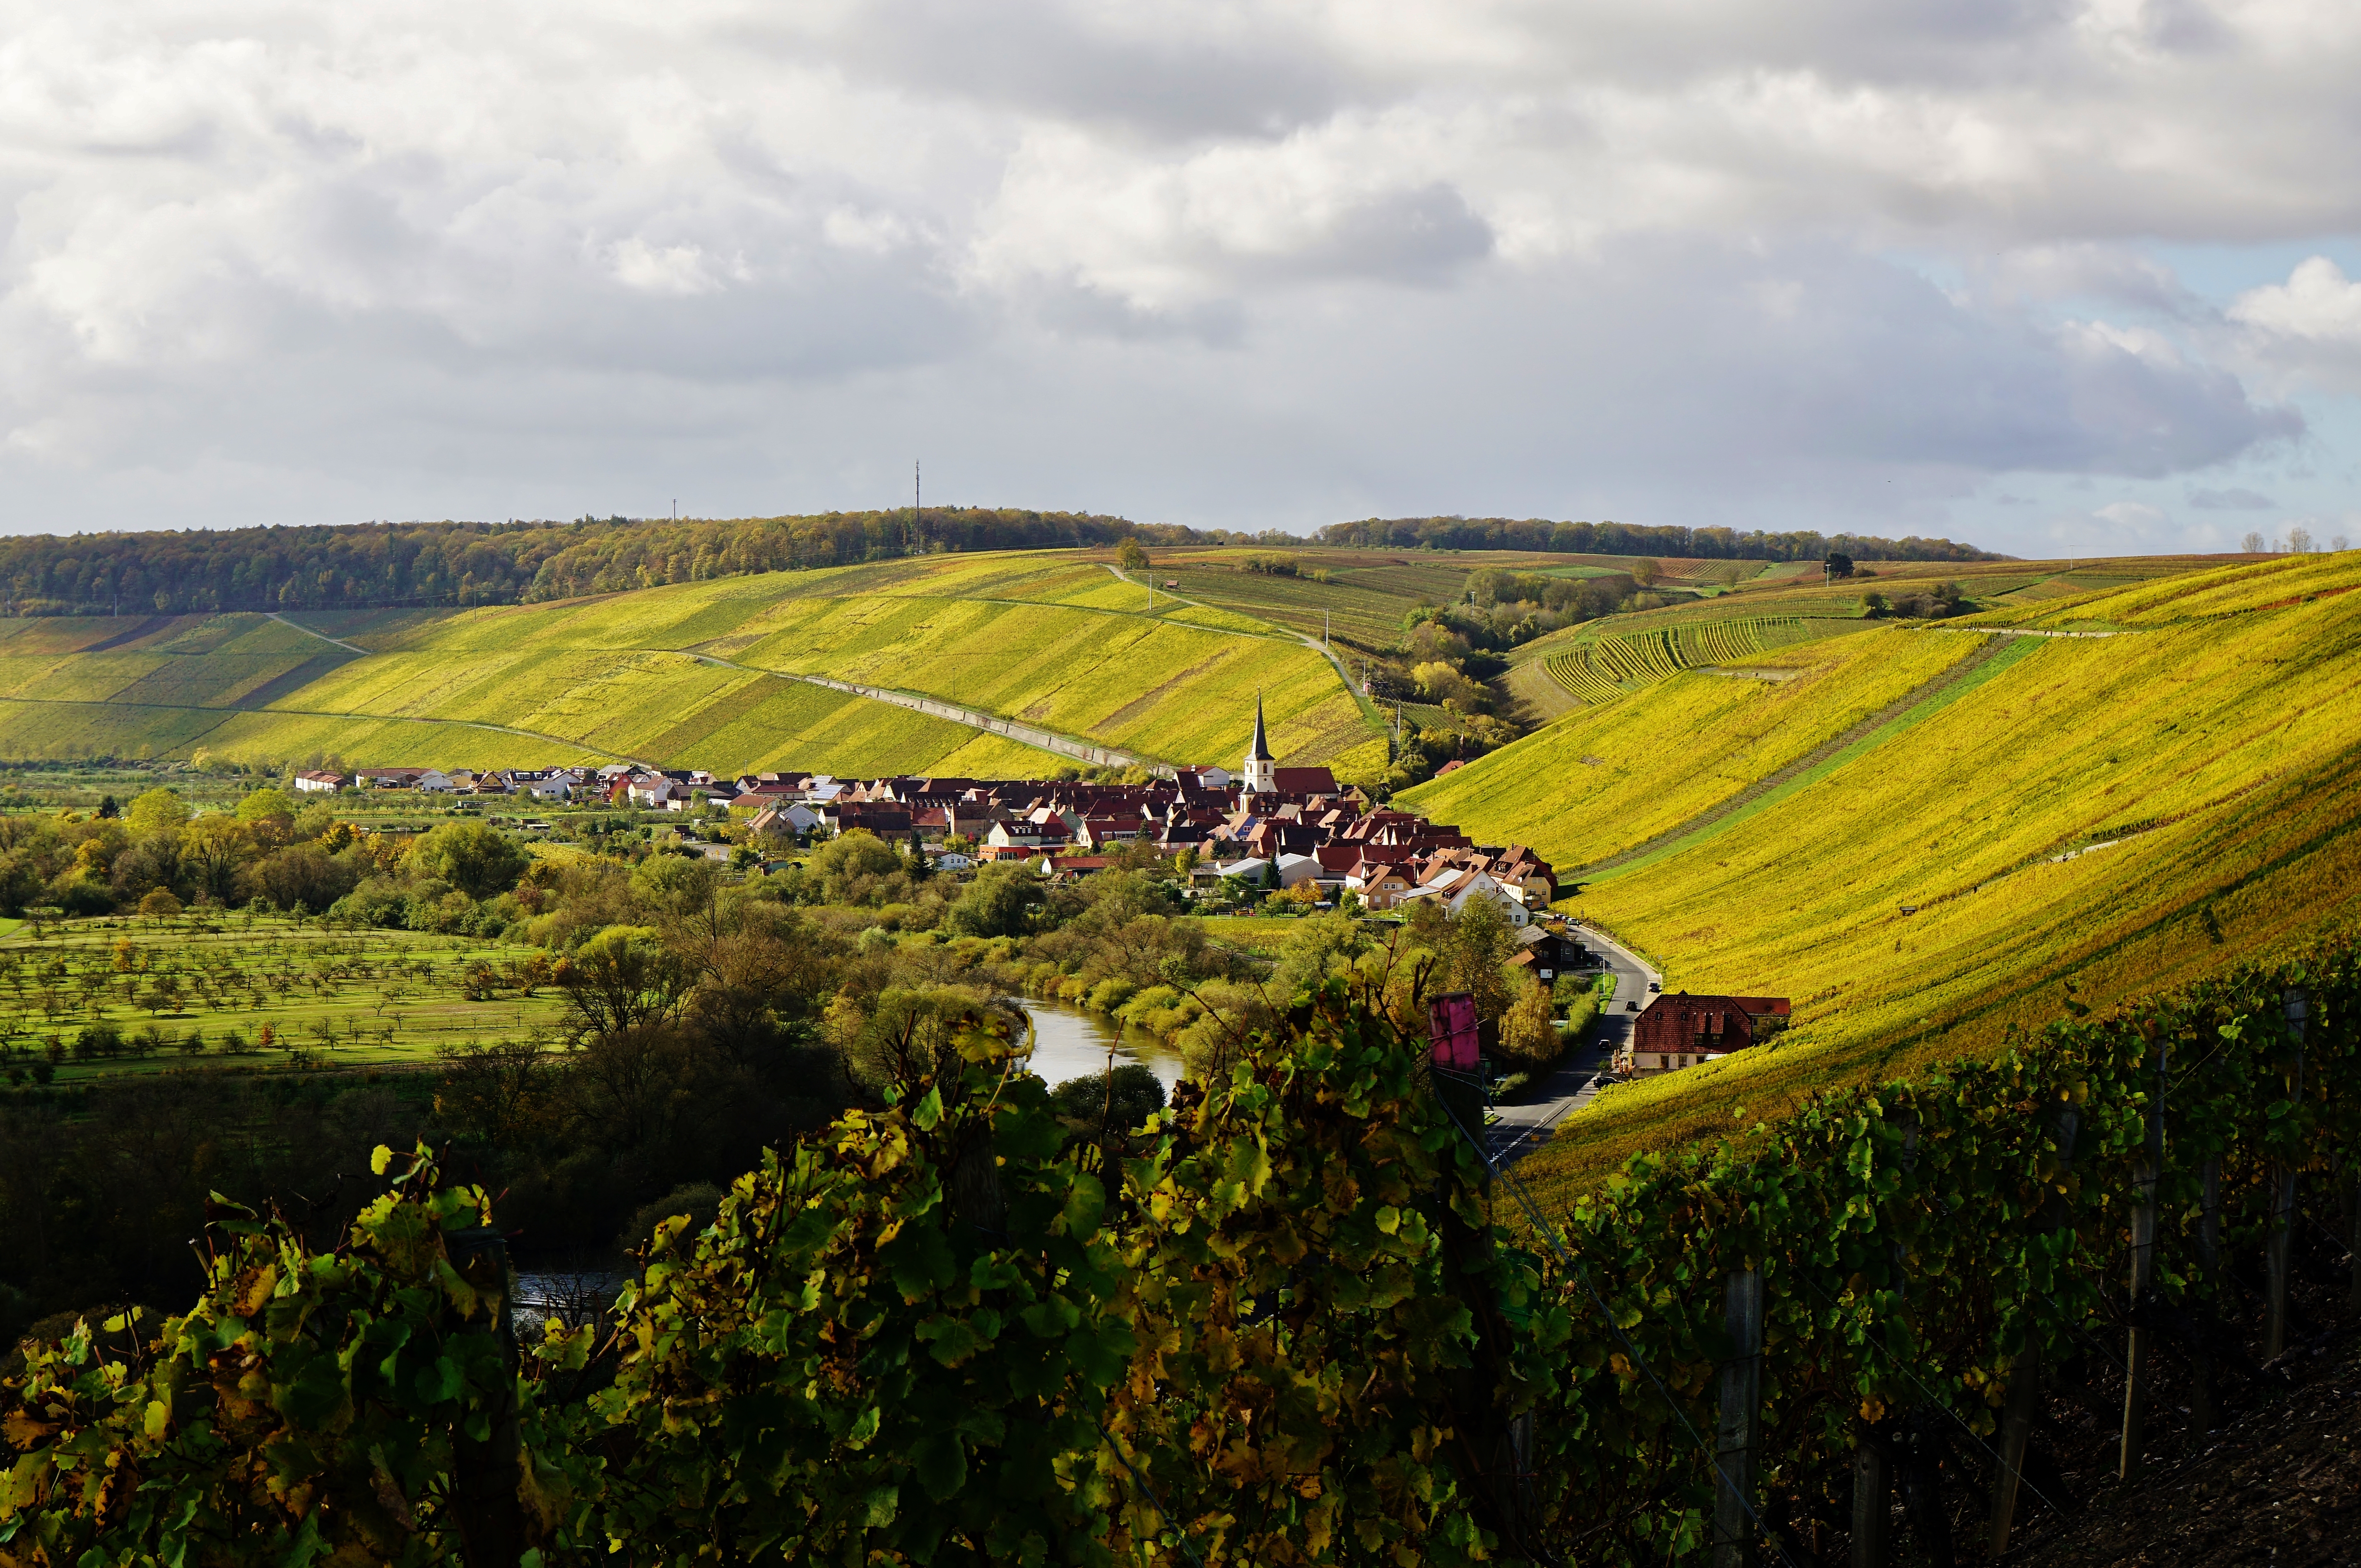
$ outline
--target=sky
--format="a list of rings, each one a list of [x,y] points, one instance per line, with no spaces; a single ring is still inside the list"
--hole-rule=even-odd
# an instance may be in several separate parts
[[[1300,532],[1347,518],[1450,514],[1944,535],[2026,557],[2236,548],[2246,535],[2361,536],[2361,8],[2345,0],[805,0],[779,3],[0,1],[0,528],[18,532],[456,518],[764,515],[906,504],[921,460],[928,503],[1099,510],[1147,521]]]

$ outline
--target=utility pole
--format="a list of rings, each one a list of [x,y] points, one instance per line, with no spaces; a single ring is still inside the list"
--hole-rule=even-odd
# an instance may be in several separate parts
[[[922,508],[922,462],[914,458],[914,496],[911,533],[914,542],[919,534]],[[906,554],[916,553],[906,544]]]

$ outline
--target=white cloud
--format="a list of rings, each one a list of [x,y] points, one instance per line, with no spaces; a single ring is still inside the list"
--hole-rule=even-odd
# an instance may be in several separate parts
[[[1624,0],[1569,8],[1514,0],[1216,0],[1215,5],[838,0],[789,8],[714,0],[655,8],[586,0],[564,17],[512,1],[123,0],[76,9],[0,1],[0,469],[25,516],[60,525],[653,510],[693,472],[708,512],[869,502],[924,444],[973,499],[1089,505],[1206,521],[1300,525],[1367,510],[1495,510],[1960,531],[1950,507],[2006,474],[2176,477],[2307,435],[2289,389],[2361,387],[2361,290],[2323,257],[2215,315],[2153,253],[2148,236],[2226,244],[2361,231],[2361,168],[2317,153],[2345,141],[2361,11],[2284,0],[2068,0],[2059,5]]]
[[[2313,257],[2297,265],[2286,284],[2258,288],[2240,295],[2227,312],[2230,318],[2264,333],[2285,338],[2361,347],[2361,282],[2350,281],[2334,263],[2325,257]]]

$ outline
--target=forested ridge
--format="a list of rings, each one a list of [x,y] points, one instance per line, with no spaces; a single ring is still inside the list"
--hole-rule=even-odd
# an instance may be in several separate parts
[[[1719,560],[1809,561],[1835,553],[1864,561],[1982,561],[2005,558],[1949,540],[1909,536],[1899,540],[1853,533],[1823,534],[1814,531],[1742,532],[1722,527],[1647,526],[1622,523],[1441,516],[1422,518],[1372,519],[1333,524],[1317,531],[1316,540],[1324,545],[1372,549],[1504,550]]]
[[[0,540],[0,576],[11,614],[178,613],[531,603],[752,573],[820,567],[929,553],[1104,545],[1134,534],[1159,544],[1221,543],[1224,536],[1107,516],[1009,509],[927,508],[739,520],[668,522],[614,518],[570,522],[430,522],[31,535]]]

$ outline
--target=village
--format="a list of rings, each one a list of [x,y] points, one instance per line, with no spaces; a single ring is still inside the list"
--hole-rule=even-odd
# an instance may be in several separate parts
[[[624,763],[536,770],[399,767],[299,771],[291,781],[299,794],[387,791],[680,814],[686,849],[722,859],[733,847],[717,836],[700,841],[685,824],[722,817],[741,826],[754,865],[765,864],[760,847],[810,843],[857,830],[922,850],[933,870],[959,875],[998,861],[1030,866],[1053,882],[1082,879],[1150,852],[1185,868],[1191,896],[1213,908],[1262,901],[1379,916],[1403,915],[1423,902],[1455,918],[1475,900],[1490,903],[1517,935],[1517,962],[1544,983],[1603,965],[1551,908],[1560,894],[1556,871],[1526,845],[1479,845],[1456,828],[1377,803],[1362,787],[1340,784],[1327,766],[1280,766],[1270,751],[1259,700],[1251,740],[1236,773],[1217,766],[1180,767],[1138,783],[1068,778],[1018,780],[897,775],[854,780],[799,772],[717,773]],[[1600,1066],[1609,1078],[1649,1077],[1708,1064],[1784,1027],[1786,999],[1682,994],[1621,1001],[1639,1015]],[[520,818],[528,831],[549,825]]]

